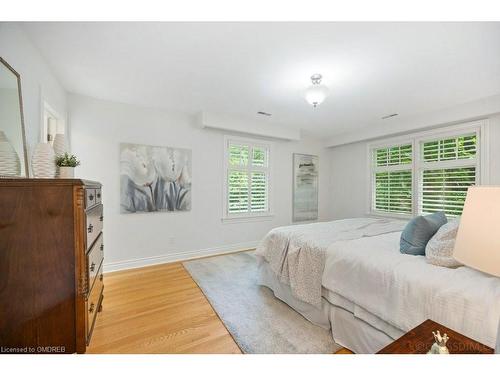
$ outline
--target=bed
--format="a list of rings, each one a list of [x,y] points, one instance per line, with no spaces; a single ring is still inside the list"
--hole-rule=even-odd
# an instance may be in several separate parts
[[[439,267],[428,264],[422,256],[403,255],[399,251],[399,238],[406,221],[371,218],[361,218],[276,228],[263,239],[256,252],[259,262],[259,283],[270,288],[275,295],[315,324],[332,331],[332,336],[337,343],[357,353],[374,353],[426,319],[433,319],[489,346],[494,346],[500,308],[500,279],[482,273],[466,267],[454,269]]]

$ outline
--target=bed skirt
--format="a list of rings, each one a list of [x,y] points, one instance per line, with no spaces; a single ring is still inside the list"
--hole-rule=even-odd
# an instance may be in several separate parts
[[[325,329],[331,330],[332,336],[335,342],[344,347],[356,353],[361,354],[375,353],[393,341],[404,333],[378,319],[377,325],[378,329],[368,322],[357,317],[354,314],[355,307],[338,295],[336,299],[331,292],[323,289],[322,308],[320,309],[297,299],[292,294],[290,286],[280,282],[277,277],[271,270],[269,264],[265,261],[260,261],[258,267],[258,284],[267,287],[273,291],[275,297],[279,299],[288,305],[312,323]],[[338,304],[332,303],[328,301],[338,301]],[[366,319],[370,321],[374,319]]]
[[[322,309],[319,309],[294,297],[291,290],[290,286],[280,282],[275,274],[270,268],[269,263],[263,261],[258,264],[258,284],[267,287],[272,290],[275,296],[276,297],[287,304],[296,311],[312,323],[325,329],[329,330],[330,328],[329,314],[330,304],[323,297],[322,302]]]

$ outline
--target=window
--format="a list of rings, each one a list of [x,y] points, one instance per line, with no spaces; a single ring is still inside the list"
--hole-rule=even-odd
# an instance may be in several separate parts
[[[379,148],[374,150],[375,167],[374,176],[375,183],[374,198],[374,208],[378,211],[410,214],[412,210],[412,144],[405,144],[396,146]]]
[[[455,137],[421,142],[421,167],[419,189],[419,212],[428,213],[442,211],[451,216],[461,215],[468,187],[477,183],[477,135],[474,133]]]
[[[225,171],[224,218],[228,219],[232,218],[236,218],[260,216],[270,215],[269,192],[270,147],[269,143],[250,139],[226,137],[225,144]]]
[[[405,142],[397,141],[382,145],[370,146],[370,151],[372,183],[371,192],[371,212],[385,214],[393,214],[406,215],[428,213],[443,211],[449,216],[456,216],[461,215],[468,187],[481,182],[480,169],[480,141],[485,129],[481,122],[459,126],[445,131],[414,134],[406,137]]]

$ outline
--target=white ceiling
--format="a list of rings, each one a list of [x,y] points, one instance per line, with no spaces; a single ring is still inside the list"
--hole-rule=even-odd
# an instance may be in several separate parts
[[[331,136],[365,127],[386,124],[380,117],[393,113],[410,116],[429,112],[500,93],[500,23],[107,23],[26,23],[22,25],[67,91],[103,99],[195,114],[202,110],[255,118],[257,110],[273,113],[270,121],[297,127],[317,136]],[[303,98],[303,92],[310,83],[309,77],[314,73],[322,73],[331,94],[319,108],[313,109]]]

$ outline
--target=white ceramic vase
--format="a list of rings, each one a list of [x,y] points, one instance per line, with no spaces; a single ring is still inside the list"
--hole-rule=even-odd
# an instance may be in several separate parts
[[[32,158],[32,167],[33,173],[35,178],[54,178],[56,173],[55,155],[54,150],[50,144],[46,143],[38,143],[35,147]]]
[[[62,155],[67,151],[66,147],[66,143],[64,134],[60,133],[57,133],[54,138],[53,144],[52,146],[54,150],[56,156]],[[56,166],[56,178],[60,176],[60,167]]]
[[[74,167],[59,167],[59,178],[74,178]]]
[[[0,131],[0,176],[21,176],[21,166],[19,156],[10,142],[3,131]]]
[[[57,133],[55,136],[53,144],[53,148],[56,156],[61,155],[67,152],[66,146],[65,135],[61,133]]]

